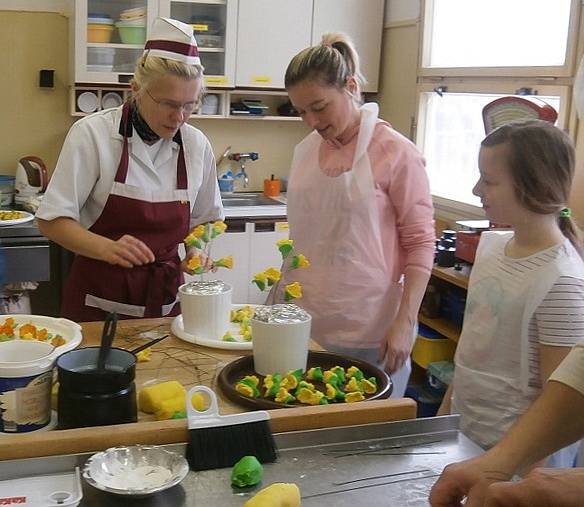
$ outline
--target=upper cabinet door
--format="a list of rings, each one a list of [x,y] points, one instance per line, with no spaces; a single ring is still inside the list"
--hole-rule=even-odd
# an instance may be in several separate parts
[[[368,92],[378,92],[378,86],[384,14],[384,0],[314,0],[314,13],[312,35],[312,46],[320,42],[322,34],[329,32],[343,32],[350,36],[356,46],[360,59],[361,69],[367,81],[363,91]]]
[[[262,88],[284,88],[284,74],[289,62],[296,53],[309,46],[311,41],[313,0],[239,0],[236,69],[236,86]]]
[[[235,58],[238,0],[160,0],[160,16],[169,17],[192,25],[197,43],[202,64],[205,69],[204,73],[207,86],[216,87],[234,87]]]
[[[145,42],[148,36],[153,20],[158,15],[158,5],[156,0],[76,0],[74,18],[71,23],[71,81],[79,83],[125,83],[132,77],[136,60],[142,55]]]

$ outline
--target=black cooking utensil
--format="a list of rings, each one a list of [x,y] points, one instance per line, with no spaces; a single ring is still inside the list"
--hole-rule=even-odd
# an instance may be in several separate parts
[[[102,333],[97,365],[97,371],[104,371],[106,362],[115,336],[117,326],[118,316],[114,311],[113,313],[108,313],[104,321],[104,325]]]
[[[144,350],[158,343],[168,337],[170,335],[166,335],[159,338],[152,340],[149,342],[140,346],[135,349],[130,351],[131,353],[135,355]]]

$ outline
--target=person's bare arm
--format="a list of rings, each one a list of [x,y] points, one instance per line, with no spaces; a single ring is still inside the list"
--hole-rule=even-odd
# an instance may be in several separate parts
[[[386,357],[386,364],[390,372],[394,372],[400,369],[409,356],[412,348],[413,330],[430,275],[431,274],[416,268],[406,268],[404,275],[404,290],[397,315],[390,327],[386,336],[385,353],[381,355]]]
[[[147,245],[140,240],[130,235],[125,235],[115,241],[87,230],[76,221],[70,218],[62,217],[50,221],[38,219],[38,223],[41,233],[51,240],[73,252],[90,258],[100,260],[113,265],[118,265],[128,268],[149,263],[155,260],[154,254]]]
[[[572,347],[562,346],[556,346],[541,344],[539,344],[540,360],[540,377],[543,386],[545,384],[551,375],[572,349]]]
[[[565,384],[552,380],[547,382],[540,396],[529,409],[513,426],[497,445],[478,458],[457,463],[448,466],[432,489],[429,501],[433,507],[449,507],[460,504],[463,498],[468,495],[467,507],[482,506],[489,486],[493,482],[509,480],[513,474],[519,473],[547,456],[584,436],[584,394]]]

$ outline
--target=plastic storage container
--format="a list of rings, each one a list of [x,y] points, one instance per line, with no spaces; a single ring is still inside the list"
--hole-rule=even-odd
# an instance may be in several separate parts
[[[440,361],[451,360],[453,359],[456,346],[452,340],[445,338],[426,338],[420,335],[418,335],[412,351],[412,358],[414,362],[424,368],[427,368],[430,363]]]
[[[88,23],[87,28],[87,41],[90,43],[107,43],[111,42],[112,35],[113,31],[113,26],[108,24],[104,24]]]
[[[462,327],[466,301],[466,292],[462,289],[451,287],[441,295],[440,304],[440,311],[441,315],[455,324]]]
[[[0,175],[0,206],[10,206],[13,204],[15,189],[15,176]]]
[[[434,417],[439,409],[442,399],[442,397],[431,392],[423,386],[419,385],[409,385],[406,390],[404,396],[415,400],[417,404],[417,417]]]
[[[121,21],[116,23],[121,41],[125,44],[144,44],[146,40],[146,26],[132,23],[133,22],[127,22]]]
[[[109,72],[112,70],[115,56],[115,49],[108,47],[89,47],[87,50],[87,68],[89,71],[104,72]]]

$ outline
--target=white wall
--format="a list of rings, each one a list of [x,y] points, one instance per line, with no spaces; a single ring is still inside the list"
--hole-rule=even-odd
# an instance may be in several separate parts
[[[32,11],[51,12],[63,13],[68,14],[72,12],[72,0],[0,0],[0,10]]]
[[[386,0],[385,19],[385,26],[402,21],[416,19],[420,16],[420,8],[421,4],[420,0]]]

